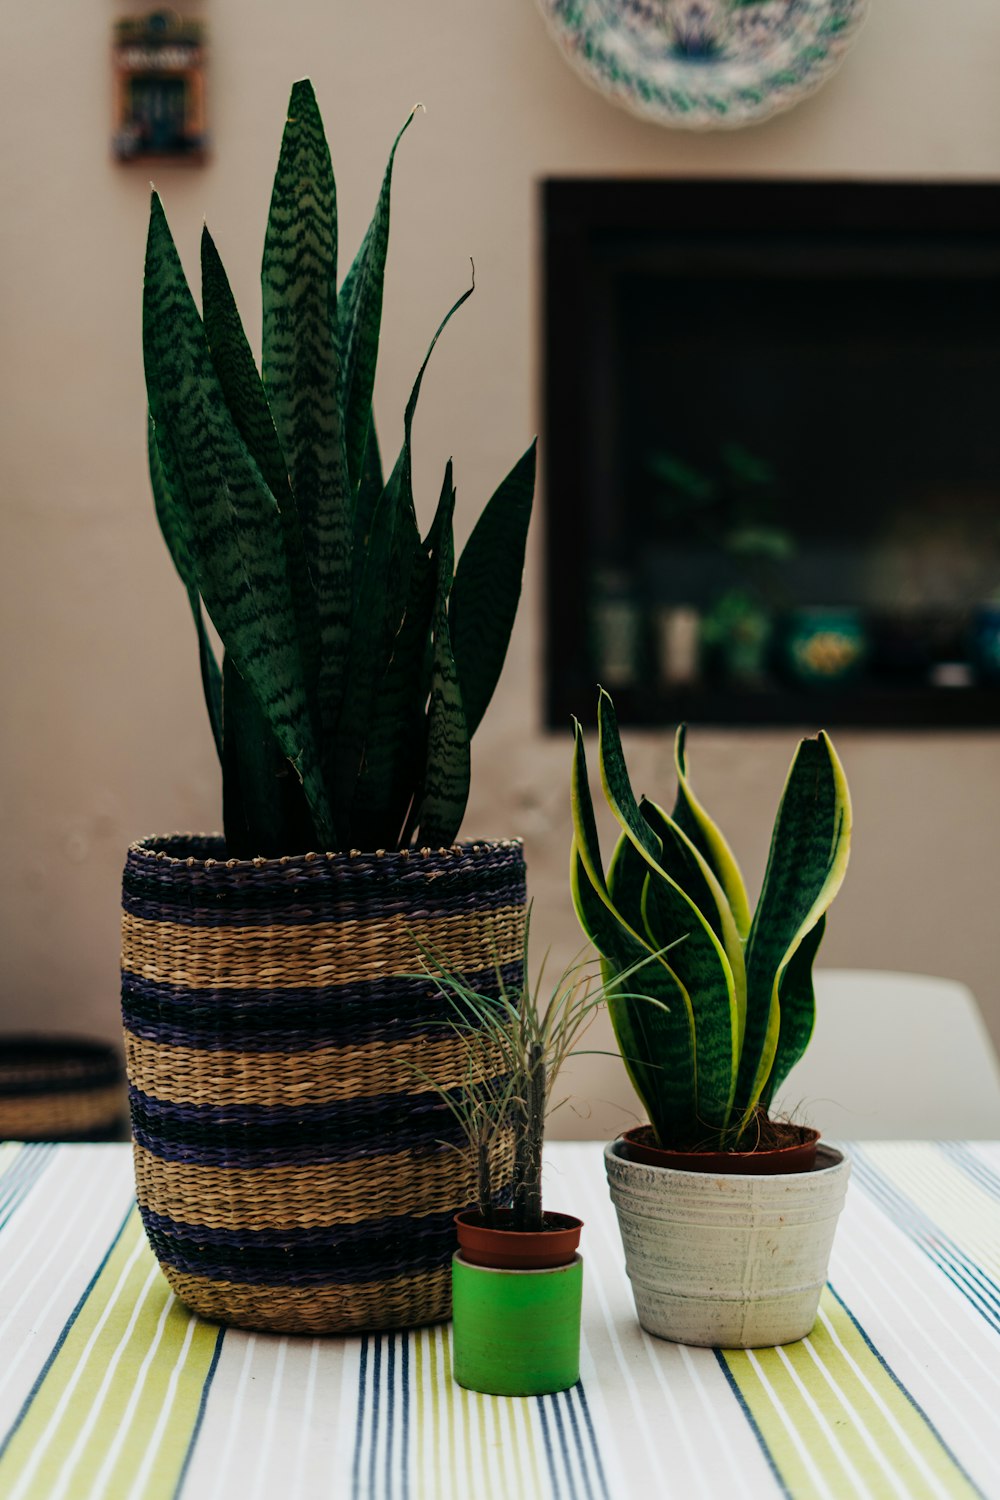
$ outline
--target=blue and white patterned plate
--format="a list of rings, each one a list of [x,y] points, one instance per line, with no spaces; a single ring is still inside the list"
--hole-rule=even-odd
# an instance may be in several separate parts
[[[538,0],[560,47],[583,77],[619,105],[664,124],[692,129],[733,128],[757,122],[792,106],[819,87],[842,61],[867,12],[868,0]]]

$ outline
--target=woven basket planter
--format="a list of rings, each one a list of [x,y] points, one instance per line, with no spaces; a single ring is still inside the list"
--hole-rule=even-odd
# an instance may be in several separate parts
[[[462,1054],[448,1025],[454,1013],[430,981],[409,977],[423,969],[421,946],[483,990],[497,992],[496,964],[509,984],[521,978],[526,869],[518,842],[467,844],[444,850],[226,861],[222,841],[176,836],[135,843],[128,852],[123,882],[122,1002],[139,1208],[155,1255],[178,1297],[207,1319],[272,1331],[324,1332],[410,1326],[449,1315],[453,1215],[472,1200],[472,1166],[447,1107],[419,1075],[459,1084]]]
[[[0,1035],[0,1137],[27,1140],[105,1140],[119,1138],[124,1125],[126,1105],[121,1055],[105,1043],[73,1036]]]

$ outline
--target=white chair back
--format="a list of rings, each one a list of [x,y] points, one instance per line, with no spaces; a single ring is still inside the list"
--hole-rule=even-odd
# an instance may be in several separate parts
[[[883,971],[818,969],[815,973],[817,1010],[815,1030],[806,1054],[784,1083],[771,1111],[816,1126],[827,1139],[1000,1139],[1000,1064],[971,990],[959,982],[927,976]]]

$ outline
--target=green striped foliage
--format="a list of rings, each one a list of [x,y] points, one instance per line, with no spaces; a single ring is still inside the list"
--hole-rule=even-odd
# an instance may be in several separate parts
[[[335,179],[312,84],[301,80],[292,90],[270,205],[262,265],[263,347],[258,371],[217,246],[206,229],[202,237],[202,311],[191,296],[158,196],[153,194],[146,261],[142,335],[149,404],[149,461],[156,513],[195,618],[204,691],[223,771],[226,832],[230,853],[239,857],[325,849],[399,847],[413,840],[445,845],[457,838],[469,791],[470,743],[498,681],[517,607],[534,484],[534,446],[514,467],[488,502],[456,567],[452,525],[455,491],[450,461],[435,519],[422,539],[413,489],[413,423],[429,350],[405,408],[400,456],[384,481],[373,410],[395,156],[412,114],[394,141],[371,223],[342,285],[337,282],[338,228]],[[223,667],[216,663],[205,624],[206,611],[224,645]],[[470,291],[460,297],[434,334],[433,345]]]
[[[610,974],[624,969],[644,953],[649,961],[631,982],[629,996],[612,997],[609,1008],[621,1054],[660,1144],[674,1148],[736,1148],[806,1047],[815,1017],[811,968],[825,930],[826,914],[846,874],[851,834],[851,804],[844,771],[826,734],[801,741],[792,762],[775,825],[763,888],[752,921],[743,878],[725,839],[695,796],[687,774],[683,725],[676,741],[678,791],[673,813],[633,795],[610,696],[602,690],[599,699],[599,761],[604,798],[621,831],[605,878],[580,728],[577,724],[572,778],[573,842],[570,883],[578,918]]]

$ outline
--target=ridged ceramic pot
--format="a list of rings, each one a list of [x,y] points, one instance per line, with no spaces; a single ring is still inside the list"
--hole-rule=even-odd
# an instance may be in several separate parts
[[[813,1327],[849,1175],[849,1163],[841,1152],[821,1144],[813,1171],[772,1176],[718,1175],[639,1164],[623,1158],[619,1141],[605,1148],[605,1162],[639,1321],[650,1334],[681,1343],[724,1348],[770,1347],[804,1338]]]
[[[427,951],[483,992],[497,992],[497,964],[507,984],[520,984],[525,904],[525,866],[519,842],[475,843],[441,850],[226,860],[222,842],[179,835],[132,845],[123,878],[122,1001],[138,1201],[146,1232],[166,1278],[180,1299],[206,1318],[252,1328],[313,1333],[410,1326],[448,1316],[455,1214],[472,1200],[472,1162],[449,1110],[421,1075],[458,1087],[465,1078],[465,1050],[452,1031],[453,1010],[431,980],[420,977]],[[500,1141],[495,1181],[509,1181],[509,1143]]]

